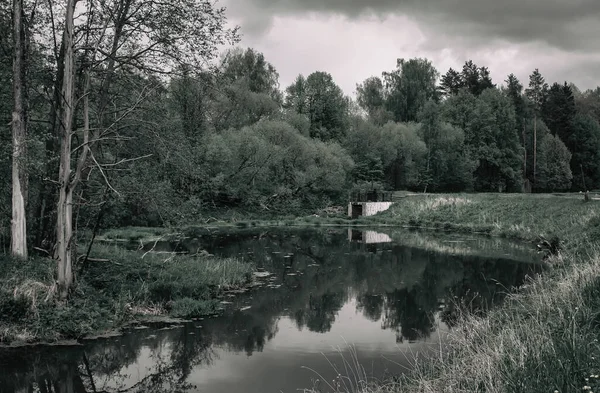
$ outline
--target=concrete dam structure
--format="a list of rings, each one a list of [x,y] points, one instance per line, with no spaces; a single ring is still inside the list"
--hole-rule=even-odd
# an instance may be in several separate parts
[[[393,192],[387,191],[378,191],[373,190],[367,191],[357,192],[350,196],[349,200],[350,200],[348,207],[348,216],[355,218],[362,216],[371,216],[388,209],[392,204]]]
[[[393,203],[394,202],[349,202],[348,211],[348,215],[353,218],[361,216],[371,216],[383,211],[388,210]]]

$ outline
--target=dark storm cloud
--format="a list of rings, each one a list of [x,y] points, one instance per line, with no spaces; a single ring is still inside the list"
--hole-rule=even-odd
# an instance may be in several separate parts
[[[490,40],[501,40],[519,43],[538,41],[568,51],[600,50],[600,0],[370,0],[228,0],[226,4],[231,14],[241,19],[244,32],[251,35],[261,34],[268,29],[273,16],[288,16],[315,12],[342,15],[355,19],[367,15],[375,15],[384,17],[391,14],[403,14],[414,18],[418,21],[425,32],[432,33],[440,39],[440,47],[454,37],[468,37],[473,45],[483,45]]]

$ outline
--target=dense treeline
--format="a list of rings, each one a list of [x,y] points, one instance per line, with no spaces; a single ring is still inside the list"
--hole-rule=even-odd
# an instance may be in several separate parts
[[[221,209],[254,209],[274,213],[312,210],[343,201],[351,189],[371,187],[420,191],[483,191],[502,192],[582,190],[600,188],[600,88],[583,92],[567,82],[548,84],[536,68],[525,84],[512,75],[495,84],[488,69],[467,61],[460,71],[450,69],[442,76],[428,59],[399,59],[395,68],[357,84],[356,101],[346,96],[328,72],[316,71],[307,76],[300,75],[290,86],[280,87],[276,68],[254,49],[233,49],[214,62],[220,44],[239,42],[237,31],[224,29],[225,13],[208,1],[164,2],[130,0],[90,1],[74,16],[75,1],[69,0],[66,6],[15,0],[11,11],[6,3],[0,6],[0,118],[8,126],[0,135],[0,243],[9,246],[12,202],[13,224],[27,222],[28,247],[42,248],[59,260],[70,259],[78,230],[121,225],[167,225],[209,217]],[[25,191],[25,215],[15,211],[14,179],[23,179],[19,189]]]

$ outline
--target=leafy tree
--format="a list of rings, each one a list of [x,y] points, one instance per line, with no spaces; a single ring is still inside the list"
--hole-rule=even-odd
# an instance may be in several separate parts
[[[439,73],[428,59],[415,58],[410,60],[398,59],[396,70],[383,73],[386,96],[386,109],[392,114],[395,121],[405,122],[416,121],[419,113],[427,101],[431,99],[437,100],[437,92],[436,83]]]
[[[514,109],[510,100],[496,89],[486,89],[479,98],[466,91],[462,91],[457,95],[446,100],[443,105],[443,119],[452,125],[464,130],[465,147],[471,158],[479,162],[475,174],[475,181],[474,186],[476,191],[520,190],[520,174],[522,166],[520,145],[516,129],[516,122]]]
[[[420,184],[420,173],[426,154],[426,147],[418,133],[420,127],[415,123],[406,124],[390,122],[381,127],[360,119],[356,119],[348,134],[344,146],[356,163],[352,174],[355,181],[383,186],[384,184],[393,189],[417,189]]]
[[[489,70],[485,67],[479,67],[471,60],[464,63],[460,78],[461,76],[461,87],[464,87],[475,96],[480,95],[485,90],[489,88],[494,88],[495,86],[492,82]]]
[[[385,110],[386,94],[382,80],[377,77],[371,77],[364,80],[361,84],[357,84],[357,100],[359,107],[366,111],[370,120],[377,125],[382,125],[391,120],[392,114]]]
[[[346,132],[348,125],[349,98],[345,97],[340,87],[335,84],[331,75],[324,72],[314,72],[305,79],[301,74],[295,82],[286,89],[285,108],[294,109],[297,113],[307,115],[310,121],[310,136],[325,141],[333,140],[340,141]]]
[[[463,81],[460,73],[452,68],[450,68],[447,73],[442,76],[440,83],[439,91],[443,97],[449,97],[458,94],[458,92],[463,86]]]
[[[211,112],[212,124],[217,131],[221,131],[233,128],[239,128],[251,125],[262,119],[268,119],[276,117],[280,109],[280,105],[268,95],[261,93],[254,93],[242,84],[235,83],[230,85],[224,85],[214,101],[212,101]]]
[[[286,88],[285,92],[286,92],[284,104],[284,108],[288,109],[293,110],[297,113],[302,114],[308,114],[309,110],[308,93],[308,88],[306,79],[303,75],[299,75],[291,85]]]
[[[282,98],[279,89],[279,75],[273,65],[267,62],[263,54],[258,52],[251,48],[247,48],[245,51],[240,48],[230,50],[226,53],[221,63],[221,76],[223,80],[229,83],[241,82],[247,86],[248,90],[254,93],[263,93],[269,95],[275,102],[281,102]]]
[[[600,86],[595,89],[591,89],[584,92],[580,94],[575,94],[576,107],[579,114],[587,114],[592,116],[598,121],[600,121]]]
[[[282,104],[282,97],[279,89],[278,74],[273,65],[266,61],[263,54],[258,52],[251,48],[244,50],[237,48],[229,51],[224,55],[220,65],[217,80],[211,87],[210,96],[214,96],[212,102],[211,117],[213,121],[213,126],[218,130],[223,130],[231,128],[239,128],[253,124],[261,119],[271,118],[276,116]]]
[[[539,168],[538,185],[539,189],[552,192],[557,191],[563,191],[570,188],[573,177],[570,166],[571,154],[565,145],[557,135],[547,135],[540,141]]]
[[[458,191],[473,188],[473,172],[476,166],[476,162],[472,161],[465,146],[465,139],[463,130],[442,121],[442,108],[430,100],[425,106],[420,115],[421,123],[420,134],[427,148],[427,155],[421,176],[421,185],[425,190],[438,191]]]
[[[208,122],[210,106],[209,98],[213,96],[214,79],[211,74],[205,72],[193,77],[188,69],[183,69],[180,76],[175,76],[171,79],[169,88],[172,99],[168,101],[174,106],[173,110],[178,114],[181,129],[183,129],[187,135],[188,141],[192,143],[198,143],[209,126]]]
[[[548,86],[545,82],[545,80],[537,68],[536,68],[530,76],[529,79],[529,86],[525,91],[526,96],[529,98],[530,104],[534,115],[533,138],[533,180],[534,186],[536,181],[537,159],[537,127],[538,117],[540,117]]]
[[[527,138],[526,135],[526,119],[527,115],[526,110],[526,103],[523,97],[523,86],[515,75],[510,73],[505,81],[507,84],[505,94],[511,99],[515,111],[517,132],[520,136],[521,145],[523,148],[524,159],[523,157],[523,177],[527,178],[527,160],[528,162],[526,143]]]
[[[310,121],[307,115],[296,112],[292,110],[286,110],[281,114],[280,119],[293,127],[301,133],[304,137],[310,137]]]
[[[482,94],[480,98],[483,104],[487,104],[491,109],[494,116],[490,125],[492,132],[491,139],[487,144],[486,148],[491,154],[496,155],[495,164],[499,167],[501,182],[499,186],[510,191],[520,191],[521,187],[521,181],[522,155],[517,128],[517,124],[515,112],[510,99],[503,95],[496,89],[487,89]],[[489,157],[485,153],[480,156],[484,161]]]
[[[569,146],[568,142],[572,133],[571,126],[576,114],[576,109],[574,96],[570,86],[565,82],[562,86],[555,82],[549,89],[542,106],[543,119],[553,135],[557,135],[564,141],[571,150],[575,146]]]
[[[356,117],[353,122],[344,141],[344,147],[348,152],[352,158],[355,164],[352,173],[352,177],[355,182],[359,182],[375,184],[381,184],[384,180],[384,165],[380,150],[381,142],[381,128],[372,123]]]
[[[573,176],[573,189],[579,191],[584,191],[594,189],[600,187],[600,126],[598,122],[593,116],[580,114],[575,116],[571,126],[572,128],[572,133],[568,141],[569,145],[574,146],[574,151],[572,152],[571,169]]]
[[[478,101],[477,97],[465,90],[460,90],[458,94],[447,99],[443,104],[441,108],[441,120],[447,122],[454,126],[463,130],[465,134],[465,142],[466,146],[470,146],[474,144],[478,133],[473,124],[476,115],[475,112]]]
[[[412,123],[406,124],[399,124],[390,122],[383,126],[381,130],[381,136],[378,149],[381,153],[387,183],[394,189],[416,189],[420,186],[421,180],[421,169],[424,165],[426,158],[426,146],[419,134],[420,127],[416,124]]]
[[[241,130],[231,130],[223,134],[225,145],[230,146],[231,154],[214,168],[223,172],[224,178],[228,180],[222,183],[223,191],[236,199],[242,200],[245,204],[262,206],[268,208],[289,206],[293,207],[303,200],[309,203],[322,204],[325,199],[338,197],[344,191],[347,184],[347,174],[352,170],[353,162],[344,150],[337,144],[324,142],[304,137],[286,123],[278,121],[261,121],[250,127],[246,127]]]

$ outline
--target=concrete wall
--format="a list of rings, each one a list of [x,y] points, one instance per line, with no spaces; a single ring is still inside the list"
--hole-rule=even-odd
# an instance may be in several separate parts
[[[383,211],[387,210],[394,202],[350,202],[348,208],[348,216],[352,217],[352,205],[362,205],[362,216],[371,216]]]

